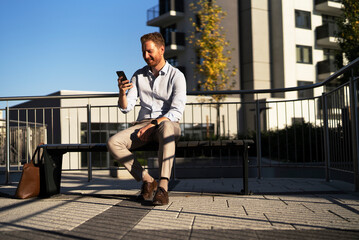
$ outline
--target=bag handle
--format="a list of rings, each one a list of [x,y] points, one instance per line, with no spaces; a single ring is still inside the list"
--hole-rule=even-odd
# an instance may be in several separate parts
[[[40,154],[40,150],[43,148],[39,147],[44,144],[42,143],[40,143],[37,147],[32,157],[31,162],[35,165],[35,159],[37,154],[37,162],[36,164],[39,165],[40,161],[42,158],[42,154]]]

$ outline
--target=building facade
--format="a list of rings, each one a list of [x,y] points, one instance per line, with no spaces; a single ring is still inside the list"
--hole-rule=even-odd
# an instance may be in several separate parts
[[[239,71],[236,85],[236,89],[261,89],[291,87],[300,86],[321,81],[335,71],[334,62],[335,49],[340,49],[335,38],[336,25],[335,18],[340,15],[342,6],[339,0],[217,0],[217,4],[228,14],[222,22],[230,45],[229,49],[235,49],[231,54],[232,63]],[[169,62],[183,70],[186,74],[189,91],[196,89],[196,83],[194,79],[194,64],[196,60],[195,49],[187,43],[186,38],[193,29],[189,18],[195,18],[195,13],[191,12],[189,5],[194,0],[159,0],[159,5],[147,10],[147,25],[158,27],[165,39],[166,45],[166,58]],[[275,97],[286,97],[281,94]]]
[[[234,49],[231,54],[232,64],[239,70],[235,79],[236,83],[234,89],[241,90],[284,88],[300,86],[316,83],[322,81],[336,71],[334,62],[335,50],[339,49],[335,36],[336,27],[335,18],[341,14],[342,4],[337,0],[216,0],[217,4],[228,14],[222,22],[227,38],[230,43],[229,49]],[[166,45],[166,58],[171,63],[184,71],[187,81],[188,91],[197,90],[197,82],[194,78],[194,63],[196,59],[195,49],[187,43],[186,39],[192,30],[190,19],[195,17],[195,13],[191,12],[189,5],[194,0],[159,0],[159,4],[148,10],[147,15],[147,25],[158,27],[165,39]],[[312,97],[321,93],[322,89],[295,92],[279,93],[261,95],[256,99],[252,96],[244,96],[246,101],[254,100],[267,100],[290,99]],[[254,129],[254,123],[251,114],[247,114],[251,109],[243,109],[242,129]]]

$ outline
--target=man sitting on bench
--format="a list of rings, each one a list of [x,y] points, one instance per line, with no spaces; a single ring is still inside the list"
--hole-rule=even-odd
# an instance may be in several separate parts
[[[132,77],[131,81],[127,80],[123,81],[122,77],[118,77],[119,97],[118,103],[120,110],[124,113],[131,111],[134,107],[139,96],[141,108],[137,120],[133,126],[114,135],[107,142],[108,150],[114,158],[125,166],[125,167],[137,181],[143,181],[140,199],[149,200],[153,199],[153,205],[167,205],[169,201],[167,190],[175,154],[175,142],[179,137],[181,133],[179,121],[182,117],[186,102],[186,81],[184,75],[176,68],[170,65],[164,58],[165,41],[160,33],[148,33],[141,37],[141,41],[143,57],[147,65],[141,69],[137,70]],[[156,141],[159,145],[158,157],[159,159],[159,184],[153,178],[140,164],[129,150],[140,147],[152,141]]]

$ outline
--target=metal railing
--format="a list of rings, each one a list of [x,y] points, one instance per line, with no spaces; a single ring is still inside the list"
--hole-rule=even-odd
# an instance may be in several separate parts
[[[177,1],[169,0],[163,0],[165,1],[161,1],[160,4],[157,5],[147,10],[147,21],[150,21],[162,15],[171,11],[184,12],[184,4],[183,0],[175,0]]]
[[[328,60],[321,61],[317,63],[317,70],[318,74],[329,74],[335,72],[337,70],[338,70],[335,64],[335,60],[330,59],[326,59]]]
[[[348,177],[350,181],[355,183],[356,190],[359,190],[358,165],[358,98],[357,75],[359,62],[358,58],[332,75],[324,81],[315,84],[298,87],[274,89],[218,91],[203,92],[199,91],[189,92],[189,96],[202,96],[200,101],[193,101],[187,104],[181,124],[183,139],[192,140],[212,139],[216,138],[231,139],[251,138],[255,139],[256,145],[250,152],[250,176],[267,177],[270,172],[276,171],[281,168],[290,176],[323,176],[328,180],[337,177],[338,172]],[[120,113],[116,105],[110,104],[98,105],[96,99],[104,99],[108,98],[111,103],[116,102],[117,93],[111,94],[93,94],[26,97],[1,97],[0,101],[9,101],[51,99],[72,102],[70,107],[46,107],[28,108],[14,107],[4,109],[6,118],[3,127],[1,142],[4,147],[6,172],[8,178],[10,171],[10,156],[11,152],[10,129],[31,122],[39,124],[47,129],[47,143],[71,143],[104,142],[113,134],[128,127],[131,122],[135,121],[139,110],[139,105],[135,107],[134,111],[126,115]],[[96,168],[108,168],[111,160],[108,153],[94,153],[87,156],[76,153],[68,153],[64,158],[64,168],[71,169],[84,169],[90,163]],[[209,102],[207,97],[216,94],[227,94],[227,101],[220,104]],[[288,96],[286,100],[272,99],[271,94],[281,92]],[[298,92],[311,91],[310,97],[304,98],[298,98]],[[335,88],[331,87],[333,81],[337,81],[347,79],[342,85]],[[76,104],[76,99],[87,99],[88,105]],[[16,164],[24,159],[17,159]],[[304,174],[307,169],[311,169],[308,173]],[[87,163],[90,158],[95,160]],[[303,171],[296,171],[299,167]],[[17,145],[12,148],[17,149]]]
[[[153,19],[158,17],[160,12],[159,9],[159,5],[157,5],[147,10],[147,21],[149,21]]]
[[[316,37],[317,41],[319,39],[332,37],[336,37],[336,32],[338,32],[338,27],[336,23],[327,23],[317,27],[316,30]]]

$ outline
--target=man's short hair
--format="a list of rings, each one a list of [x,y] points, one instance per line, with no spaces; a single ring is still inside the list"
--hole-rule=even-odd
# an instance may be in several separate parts
[[[165,46],[165,42],[163,36],[158,32],[152,32],[154,33],[149,33],[142,36],[140,40],[142,45],[146,42],[149,41],[153,41],[156,45],[158,47]]]

